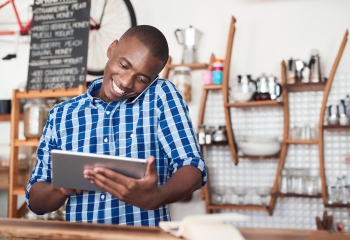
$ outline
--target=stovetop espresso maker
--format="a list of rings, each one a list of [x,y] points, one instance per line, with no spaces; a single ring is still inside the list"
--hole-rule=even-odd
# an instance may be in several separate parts
[[[177,40],[179,44],[183,45],[184,49],[183,52],[182,63],[192,63],[197,62],[196,50],[199,42],[199,40],[202,34],[201,32],[191,26],[185,29],[176,29],[175,31],[175,35]]]

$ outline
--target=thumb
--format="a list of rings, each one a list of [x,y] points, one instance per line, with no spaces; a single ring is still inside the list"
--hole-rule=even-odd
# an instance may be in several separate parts
[[[154,156],[149,156],[147,161],[146,174],[144,175],[154,174],[155,170],[156,171],[154,163],[155,159]]]

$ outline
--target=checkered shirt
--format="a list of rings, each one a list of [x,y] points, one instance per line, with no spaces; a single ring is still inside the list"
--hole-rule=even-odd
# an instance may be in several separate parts
[[[51,162],[50,151],[54,149],[119,156],[147,159],[150,155],[155,156],[155,162],[158,175],[158,186],[163,185],[182,166],[190,165],[199,169],[202,173],[202,187],[206,182],[206,173],[205,164],[201,155],[190,118],[187,105],[173,84],[165,79],[158,79],[133,103],[129,103],[125,100],[117,102],[106,103],[99,98],[93,97],[101,88],[103,79],[99,77],[90,84],[86,93],[59,104],[50,110],[37,152],[37,162],[32,172],[26,191],[26,197],[29,208],[29,193],[32,185],[39,181],[51,182]],[[66,220],[74,222],[87,222],[142,226],[157,226],[160,221],[170,221],[170,216],[167,204],[155,210],[144,210],[119,200],[107,192],[91,191],[80,194],[73,194],[69,196],[66,208]]]

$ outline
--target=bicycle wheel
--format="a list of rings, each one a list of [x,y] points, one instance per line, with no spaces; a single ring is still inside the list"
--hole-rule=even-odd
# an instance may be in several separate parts
[[[88,54],[87,65],[87,74],[95,76],[99,76],[103,75],[103,71],[107,60],[107,50],[109,46],[115,39],[119,39],[124,32],[131,27],[137,25],[135,13],[130,1],[128,0],[91,0],[91,7],[90,18],[91,26],[89,34]]]

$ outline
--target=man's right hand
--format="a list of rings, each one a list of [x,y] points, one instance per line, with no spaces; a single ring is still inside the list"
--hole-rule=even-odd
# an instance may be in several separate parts
[[[30,190],[29,197],[29,203],[33,211],[37,214],[42,214],[54,211],[61,207],[69,196],[74,193],[79,194],[83,192],[81,190],[62,188],[57,188],[52,186],[51,183],[40,181],[42,182],[37,182],[33,184]]]

